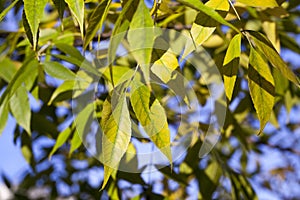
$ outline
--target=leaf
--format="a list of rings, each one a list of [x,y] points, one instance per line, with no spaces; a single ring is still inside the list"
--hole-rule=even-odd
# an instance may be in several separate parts
[[[16,0],[14,1],[6,8],[0,13],[0,23],[3,19],[7,14],[19,1],[20,0]]]
[[[81,33],[82,39],[84,36],[84,0],[65,0],[66,4],[67,3],[70,10],[72,14],[75,18],[79,25]]]
[[[262,133],[263,129],[270,118],[275,101],[275,94],[274,81],[268,65],[267,63],[255,49],[251,48],[250,52],[248,73],[250,94],[260,122],[260,129],[258,134]]]
[[[64,10],[65,12],[65,7],[66,5],[64,0],[53,0],[53,2],[58,12],[60,19],[63,20]]]
[[[11,83],[10,82],[17,71],[17,69],[15,65],[10,59],[6,58],[5,58],[1,60],[0,61],[0,78],[1,78],[7,82],[7,83]]]
[[[122,93],[117,103],[115,108],[113,109],[112,113],[106,123],[103,130],[102,143],[102,153],[101,157],[103,158],[104,170],[104,179],[102,187],[103,190],[112,173],[117,169],[120,162],[127,149],[130,142],[131,136],[131,123],[130,116],[126,100],[126,94]]]
[[[57,62],[53,61],[45,61],[43,64],[45,72],[51,76],[59,79],[66,80],[75,80],[76,78],[76,74],[69,69],[65,67],[61,64]]]
[[[111,1],[112,0],[104,0],[95,8],[90,17],[88,20],[88,26],[86,32],[84,43],[84,48],[85,50],[94,37],[99,29],[100,27],[100,30],[102,26],[104,21],[106,18],[109,8]]]
[[[0,114],[1,112],[0,119],[0,137],[6,125],[8,118],[8,116],[9,112],[8,107],[6,102],[4,102],[4,103],[0,105]]]
[[[140,66],[147,84],[150,82],[149,72],[150,73],[149,65],[151,61],[151,55],[152,49],[154,42],[154,28],[153,21],[151,17],[148,9],[144,3],[144,1],[140,1],[139,4],[130,24],[130,28],[128,34],[128,41],[131,47],[131,50],[133,55],[137,61]]]
[[[110,103],[108,99],[106,99],[103,103],[103,107],[101,115],[101,119],[100,124],[102,128],[104,128],[108,120],[112,113],[111,103]]]
[[[75,80],[68,80],[64,82],[58,87],[56,89],[53,93],[48,103],[48,105],[51,105],[56,98],[58,98],[59,95],[66,92],[72,92],[72,98],[74,98],[78,97],[81,93],[85,91],[87,87],[89,87],[92,80],[92,78],[82,71],[80,71],[77,73],[77,77],[79,77]]]
[[[190,40],[187,41],[182,58],[184,58],[199,46],[203,44],[213,33],[215,31],[216,27],[219,24],[215,20],[206,14],[202,12],[201,12],[197,14],[197,16],[192,25],[191,31],[192,41]],[[220,0],[210,0],[204,5],[216,10],[228,12],[230,7],[228,1]]]
[[[69,91],[72,91],[74,87],[75,83],[76,82],[72,80],[68,80],[68,81],[63,82],[61,85],[56,88],[51,97],[47,105],[51,105],[55,99],[56,98],[57,98],[59,94]]]
[[[259,0],[236,0],[236,2],[242,3],[248,6],[259,7],[278,7],[278,4],[277,4],[276,0],[263,0],[265,1]]]
[[[10,82],[3,94],[1,95],[0,100],[0,106],[4,101],[5,99],[9,99],[16,91],[16,90],[23,85],[24,83],[27,90],[30,90],[37,76],[38,71],[38,67],[39,63],[36,60],[29,57],[27,61],[26,59],[23,64],[19,70],[17,72],[13,78]]]
[[[279,70],[281,74],[282,74],[287,78],[294,83],[299,87],[300,87],[300,82],[296,75],[293,72],[286,64],[282,59],[276,50],[265,36],[260,33],[253,31],[248,31],[246,32],[250,34],[250,37],[252,40],[254,46],[264,53],[265,56],[272,65]]]
[[[19,125],[23,127],[30,136],[31,134],[30,124],[31,118],[31,112],[28,95],[25,87],[20,85],[12,97],[10,98],[9,103],[11,112],[14,117]]]
[[[177,1],[192,8],[196,10],[200,11],[209,16],[218,22],[227,26],[228,26],[234,30],[238,33],[240,33],[240,31],[235,26],[228,22],[217,12],[214,9],[204,5],[201,1],[195,0],[179,0]]]
[[[24,9],[25,15],[27,20],[32,34],[33,42],[33,49],[36,50],[37,46],[38,34],[38,30],[40,21],[43,15],[44,9],[47,3],[47,0],[24,0]]]
[[[108,52],[108,62],[110,65],[114,61],[116,54],[117,48],[121,41],[124,37],[132,19],[133,15],[139,4],[139,0],[128,0],[123,8],[121,13],[120,13],[118,18],[114,26],[114,28],[112,32],[112,38],[110,41]]]
[[[66,128],[61,132],[56,140],[56,142],[49,155],[49,159],[51,159],[52,156],[58,149],[59,148],[65,143],[71,134],[72,133],[72,129],[69,127]]]
[[[93,119],[94,105],[93,103],[89,103],[85,108],[80,111],[74,120],[76,130],[71,141],[71,145],[69,154],[71,154],[78,148],[79,148],[82,143],[83,137],[90,127],[91,121]]]
[[[155,99],[150,108],[150,91],[148,87],[136,81],[133,81],[132,86],[132,91],[130,99],[132,106],[137,118],[152,141],[168,159],[172,163],[172,158],[170,144],[170,131],[168,126],[166,114],[163,108],[157,99]]]
[[[82,62],[82,61],[86,60],[85,59],[82,55],[79,50],[74,47],[74,46],[59,42],[60,43],[55,43],[55,46],[61,51],[66,54],[70,55],[70,56],[75,58]]]
[[[151,67],[151,71],[157,76],[165,83],[169,82],[172,76],[172,72],[179,66],[178,61],[176,57],[173,53],[166,51],[168,52],[164,53],[162,57],[156,61],[154,63]]]
[[[237,34],[232,39],[229,45],[224,59],[223,66],[223,70],[224,84],[226,96],[229,101],[231,101],[232,96],[237,76],[239,66],[239,62],[241,53],[241,34]]]

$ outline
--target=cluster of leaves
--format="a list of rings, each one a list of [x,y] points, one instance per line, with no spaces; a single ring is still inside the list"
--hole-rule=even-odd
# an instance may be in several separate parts
[[[299,14],[292,10],[300,4],[295,1],[270,0],[266,1],[227,0],[209,0],[204,3],[198,0],[154,1],[151,9],[141,0],[110,1],[56,0],[51,1],[39,0],[16,0],[12,2],[4,1],[0,17],[5,23],[5,17],[9,12],[22,13],[18,30],[13,32],[1,31],[0,64],[0,86],[2,90],[0,101],[0,133],[4,130],[9,114],[14,117],[18,125],[15,131],[15,141],[21,141],[22,152],[34,171],[25,177],[15,195],[21,195],[25,189],[42,185],[47,186],[53,196],[60,195],[77,195],[79,199],[96,198],[107,196],[113,199],[127,198],[126,193],[132,188],[122,186],[122,180],[139,185],[139,192],[136,198],[164,198],[177,199],[189,196],[188,187],[196,180],[198,188],[197,198],[202,199],[220,198],[225,199],[256,199],[256,195],[248,179],[251,174],[247,173],[247,151],[261,152],[257,143],[268,144],[268,136],[264,136],[258,143],[253,138],[256,133],[261,134],[269,120],[277,128],[280,108],[284,107],[288,112],[299,100],[299,80],[290,67],[279,55],[281,46],[300,54],[300,49],[295,41],[288,33],[299,34],[294,20]],[[164,98],[172,95],[150,83],[150,77],[154,74],[163,83],[171,82],[175,71],[195,80],[195,90],[200,104],[205,105],[208,97],[208,85],[204,83],[188,65],[180,67],[180,61],[200,46],[204,47],[211,55],[223,77],[227,101],[225,122],[222,131],[222,138],[219,144],[205,160],[197,157],[203,140],[196,134],[192,145],[181,162],[174,162],[172,166],[159,169],[163,177],[160,183],[163,187],[161,194],[156,194],[151,183],[146,183],[141,173],[133,174],[115,170],[121,161],[132,162],[137,158],[129,156],[131,152],[139,151],[132,142],[134,125],[132,119],[143,127],[150,140],[138,140],[142,144],[153,143],[166,157],[172,163],[170,126],[175,126],[178,121],[172,112],[164,107]],[[178,45],[183,54],[175,55],[167,51],[159,52],[152,48],[157,40],[156,33],[148,30],[155,27],[169,28],[190,36],[190,41],[181,41]],[[88,154],[82,144],[82,139],[93,119],[98,119],[103,131],[101,149],[103,159],[101,164]],[[78,97],[98,78],[107,89],[90,103],[85,104],[73,120],[71,108],[71,100]],[[87,178],[77,179],[71,174],[87,173],[91,169],[98,167],[102,170],[103,164],[103,182],[93,186]],[[105,40],[117,36],[117,39],[110,41],[107,51],[99,53],[98,57],[91,62],[86,60],[82,53],[88,52]],[[132,55],[117,57],[117,47],[125,37],[128,41],[127,45],[136,50]],[[237,151],[242,151],[240,172],[233,170],[228,162]],[[43,148],[38,156],[33,153],[34,145],[40,145],[39,141],[45,138],[55,140],[55,144]],[[69,185],[70,192],[65,193],[60,191],[59,184]],[[60,161],[66,170],[60,172],[55,168]],[[76,167],[79,161],[85,161],[85,168]],[[261,125],[257,133],[255,124],[257,118]],[[35,100],[40,106],[34,110],[32,104]],[[199,129],[205,130],[208,124],[200,124]],[[240,142],[237,146],[231,144],[234,139]],[[105,191],[98,192],[100,184]],[[171,186],[170,179],[176,182]],[[58,114],[62,109],[64,114]],[[54,160],[48,161],[49,156]]]

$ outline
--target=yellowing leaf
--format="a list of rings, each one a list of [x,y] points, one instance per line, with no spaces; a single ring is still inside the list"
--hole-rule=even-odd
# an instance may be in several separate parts
[[[150,107],[150,91],[148,87],[135,80],[134,80],[132,84],[132,91],[130,100],[134,111],[138,120],[144,128],[147,134],[153,142],[168,159],[172,163],[172,158],[170,144],[170,132],[168,126],[166,114],[163,108],[157,99],[153,102]]]
[[[227,26],[228,26],[237,32],[240,33],[240,32],[235,26],[228,22],[217,12],[212,8],[209,7],[205,5],[200,1],[196,0],[178,0],[178,2],[179,2],[190,7],[194,9],[202,12],[216,21]],[[224,4],[219,4],[222,5]]]
[[[103,161],[104,167],[104,179],[102,189],[104,188],[112,173],[117,169],[120,162],[127,149],[130,142],[131,136],[131,122],[128,107],[126,100],[126,94],[122,93],[120,96],[118,101],[116,105],[112,110],[113,110],[103,129],[102,144],[102,153],[101,157]]]
[[[70,10],[73,16],[74,16],[78,23],[80,28],[82,38],[83,38],[84,24],[84,0],[65,0],[66,4],[67,3]]]
[[[250,33],[250,36],[253,42],[253,45],[258,48],[261,52],[263,52],[265,56],[272,65],[279,70],[282,75],[283,75],[298,86],[299,88],[300,86],[300,82],[296,75],[293,72],[282,59],[276,50],[271,43],[265,36],[260,33],[252,31],[248,31],[247,33]]]
[[[167,52],[163,54],[163,55],[159,60],[155,61],[153,65],[151,67],[151,71],[156,75],[165,83],[166,83],[170,80],[172,76],[172,72],[179,66],[178,61],[176,57],[173,53],[167,51]]]
[[[28,23],[32,34],[33,45],[33,49],[36,50],[37,46],[38,30],[40,21],[43,15],[44,9],[46,5],[47,1],[48,0],[24,0],[24,10],[26,17]]]
[[[260,122],[260,127],[259,134],[262,132],[267,122],[269,121],[275,101],[275,94],[274,81],[268,65],[267,63],[255,49],[251,48],[250,52],[248,73],[250,94]]]
[[[188,40],[185,48],[184,51],[182,58],[184,58],[199,46],[203,44],[213,33],[215,31],[216,27],[218,24],[212,17],[206,14],[207,13],[199,12],[192,26],[191,31],[192,41]],[[204,5],[215,10],[225,11],[226,12],[229,10],[230,6],[228,2],[229,1],[219,0],[210,0]]]
[[[231,41],[229,45],[224,59],[223,66],[223,70],[224,84],[226,96],[227,97],[230,102],[232,97],[232,96],[238,71],[240,56],[241,52],[240,47],[241,49],[241,34],[237,34]]]
[[[152,49],[154,42],[154,32],[153,21],[150,15],[149,11],[144,2],[145,1],[140,1],[140,2],[130,24],[130,28],[128,34],[128,41],[131,47],[131,52],[137,61],[140,66],[144,76],[147,84],[149,83],[149,75],[150,71],[149,66],[151,59],[151,55]]]
[[[30,136],[31,132],[30,126],[31,116],[31,112],[28,95],[25,87],[20,85],[12,97],[10,99],[9,103],[11,112],[14,117],[19,125],[23,127]]]
[[[242,3],[249,6],[258,7],[278,7],[278,5],[276,1],[277,0],[237,0],[236,2]]]
[[[84,49],[86,49],[88,45],[93,38],[96,34],[99,29],[101,30],[103,23],[106,18],[109,8],[111,1],[112,0],[104,0],[95,8],[91,15],[91,16],[88,21],[88,26],[86,32],[84,44]]]

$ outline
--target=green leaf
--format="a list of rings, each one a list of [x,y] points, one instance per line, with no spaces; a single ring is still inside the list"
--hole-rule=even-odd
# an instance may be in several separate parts
[[[56,98],[58,98],[59,95],[64,93],[67,92],[72,92],[72,98],[76,98],[77,97],[85,91],[87,87],[89,87],[92,80],[92,78],[88,76],[85,72],[81,71],[80,70],[77,74],[77,77],[79,77],[75,80],[68,80],[64,82],[58,87],[56,89],[53,93],[48,103],[48,105],[51,105]]]
[[[33,49],[36,50],[37,46],[38,33],[39,25],[40,21],[43,16],[44,9],[47,3],[47,0],[24,0],[24,11],[32,34],[33,42]]]
[[[6,102],[4,102],[4,103],[0,105],[0,114],[1,112],[0,119],[0,137],[6,125],[8,118],[8,116],[9,112],[8,107]]]
[[[59,42],[60,43],[55,43],[55,46],[61,51],[66,54],[70,55],[72,57],[77,58],[80,62],[84,61],[85,58],[82,55],[79,50],[74,47],[74,46]]]
[[[1,78],[7,82],[7,83],[11,83],[10,82],[13,78],[13,77],[17,71],[17,69],[15,65],[10,59],[6,58],[5,58],[1,60],[0,61],[0,78]]]
[[[38,61],[29,57],[28,60],[24,61],[24,63],[21,67],[17,72],[13,78],[10,82],[3,94],[1,95],[0,102],[0,106],[4,101],[5,99],[9,99],[16,91],[16,90],[24,84],[27,90],[30,90],[37,76],[38,72],[38,65],[39,65]]]
[[[130,142],[131,136],[131,123],[130,116],[126,99],[126,94],[122,93],[120,96],[115,108],[113,110],[103,129],[102,144],[102,155],[104,167],[104,179],[102,189],[104,188],[112,173],[117,169],[120,162],[127,149]]]
[[[29,100],[27,92],[25,87],[20,85],[12,97],[10,98],[9,103],[11,112],[14,117],[19,125],[23,127],[30,136],[31,134],[30,124],[31,118],[31,112]]]
[[[85,50],[94,37],[99,29],[100,27],[100,30],[102,26],[104,21],[106,18],[109,8],[111,1],[112,0],[104,0],[95,8],[90,17],[88,20],[88,26],[86,32],[84,43],[84,48]]]
[[[130,28],[128,34],[128,41],[131,47],[131,52],[137,61],[140,66],[147,84],[150,82],[150,75],[149,77],[150,72],[149,65],[151,61],[151,57],[152,49],[154,42],[154,27],[152,17],[151,17],[148,9],[144,3],[144,1],[140,1],[136,11],[134,15],[130,24]]]
[[[68,81],[63,82],[61,85],[56,88],[51,97],[48,103],[48,105],[51,105],[55,99],[60,95],[58,94],[61,94],[68,91],[72,91],[74,87],[75,83],[76,82],[72,80],[68,80]]]
[[[247,31],[247,33],[250,33],[250,37],[252,40],[253,45],[257,48],[262,52],[263,52],[265,56],[272,65],[279,70],[281,74],[282,74],[287,78],[294,83],[299,87],[300,87],[300,82],[296,75],[293,72],[282,59],[276,50],[272,45],[270,41],[263,35],[260,33],[253,31]]]
[[[200,1],[196,0],[178,0],[179,2],[192,8],[196,10],[200,11],[209,16],[218,22],[227,26],[228,26],[237,32],[240,33],[240,31],[235,26],[228,22],[217,12],[212,8],[209,7],[205,5]]]
[[[6,15],[16,4],[16,2],[17,4],[19,0],[16,0],[14,1],[6,8],[0,13],[0,23]]]
[[[165,83],[169,82],[169,81],[172,77],[172,72],[179,66],[178,61],[176,57],[173,53],[167,51],[167,52],[163,54],[163,56],[156,61],[155,61],[151,67],[151,71],[156,75]]]
[[[75,80],[76,78],[76,74],[69,69],[65,67],[61,64],[57,62],[53,61],[45,61],[43,64],[45,72],[51,76],[59,79],[66,80]]]
[[[218,23],[212,18],[206,14],[202,12],[201,12],[197,14],[197,16],[192,25],[191,31],[192,41],[188,40],[182,56],[182,58],[184,58],[194,50],[196,46],[197,47],[201,45],[212,35],[215,30]],[[204,5],[216,10],[228,12],[230,7],[228,1],[220,0],[210,0]]]
[[[275,94],[274,81],[268,65],[266,61],[261,56],[253,47],[250,51],[249,62],[249,67],[248,71],[249,83],[250,94],[260,122],[260,129],[258,134],[262,133],[263,130],[267,122],[269,121],[275,101]]]
[[[239,66],[239,62],[241,53],[241,34],[237,34],[232,39],[229,45],[224,59],[223,66],[223,70],[224,84],[226,96],[229,101],[231,101],[232,96],[237,76]]]
[[[69,154],[71,154],[78,148],[79,148],[82,143],[83,137],[85,133],[87,133],[91,123],[89,123],[93,118],[94,109],[94,105],[93,103],[89,103],[82,111],[79,112],[74,121],[76,130],[71,141],[71,145]]]
[[[64,0],[53,0],[53,2],[58,12],[59,16],[61,20],[63,19],[64,11],[65,11],[65,7],[66,5]]]
[[[56,142],[49,155],[49,158],[50,160],[52,156],[58,149],[59,148],[65,143],[71,134],[72,133],[72,129],[69,127],[66,128],[66,129],[61,132],[56,140]]]
[[[123,8],[121,13],[120,13],[118,18],[114,26],[114,28],[112,32],[112,38],[114,39],[110,40],[110,42],[108,52],[108,62],[110,65],[114,61],[116,54],[117,48],[121,41],[124,37],[132,19],[133,15],[139,4],[139,0],[128,0]]]
[[[150,91],[148,87],[135,80],[134,80],[132,84],[132,91],[130,99],[132,106],[137,118],[143,127],[147,134],[153,142],[168,159],[172,163],[172,158],[170,144],[170,131],[168,126],[166,114],[163,107],[156,98],[150,107]]]
[[[278,5],[276,1],[277,0],[262,0],[264,1],[260,0],[237,0],[237,2],[242,3],[248,6],[259,7],[278,7]]]
[[[72,14],[75,18],[79,25],[81,33],[82,39],[84,36],[84,0],[65,0],[66,4],[67,3],[70,10]]]

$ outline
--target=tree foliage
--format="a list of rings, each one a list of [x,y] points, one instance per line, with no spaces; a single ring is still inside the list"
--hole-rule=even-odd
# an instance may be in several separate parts
[[[254,163],[255,170],[249,171],[247,166],[251,165],[249,154],[261,155],[265,146],[298,155],[295,149],[271,143],[272,138],[280,128],[279,122],[282,109],[288,113],[299,104],[300,92],[299,69],[282,58],[281,52],[300,54],[300,48],[293,36],[299,35],[299,2],[292,0],[245,1],[215,0],[202,1],[198,0],[156,1],[128,0],[119,1],[103,0],[57,0],[49,1],[41,0],[7,1],[3,0],[0,9],[0,20],[4,25],[10,13],[16,16],[17,29],[12,31],[3,25],[0,30],[0,86],[1,90],[0,107],[0,134],[4,130],[9,115],[13,116],[17,125],[14,131],[14,141],[20,141],[22,151],[32,170],[24,175],[22,183],[12,190],[16,196],[32,199],[28,191],[38,188],[46,189],[52,199],[61,196],[75,196],[79,199],[97,199],[101,198],[120,199],[182,199],[187,197],[201,199],[258,199],[251,180],[262,173],[259,163]],[[213,146],[206,146],[213,121],[194,121],[189,118],[197,118],[193,110],[195,101],[202,109],[210,105],[211,87],[216,82],[210,72],[215,64],[224,85],[223,98],[212,103],[216,111],[223,111],[224,120],[219,129],[220,139],[206,158],[199,158],[199,152],[205,148],[209,151]],[[187,62],[200,49],[214,64],[204,61],[207,70],[201,74]],[[139,167],[138,152],[149,147],[158,152],[148,159],[152,165]],[[188,137],[189,145],[179,160],[173,147],[177,143],[184,143]],[[85,136],[96,128],[96,133],[91,140],[95,142],[95,156],[85,148],[92,142]],[[270,178],[259,182],[261,188],[275,190]],[[275,174],[286,174],[293,170],[288,167],[273,169]],[[98,180],[91,183],[89,177],[93,170],[97,172]],[[186,109],[187,115],[179,117],[177,107]],[[291,121],[287,127],[293,132],[299,127]],[[159,171],[157,176],[146,174],[153,168]],[[138,169],[137,173],[124,170],[127,166]],[[195,96],[191,96],[187,88],[190,83]],[[99,91],[88,90],[95,82]],[[238,159],[238,166],[232,166],[231,159]],[[48,145],[41,145],[40,140],[48,140]],[[34,152],[33,148],[39,148],[39,153]],[[33,104],[37,104],[39,109],[34,109]],[[154,160],[159,156],[161,163]]]

